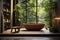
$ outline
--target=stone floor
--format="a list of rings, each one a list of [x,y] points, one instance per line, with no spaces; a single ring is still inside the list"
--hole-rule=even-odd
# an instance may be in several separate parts
[[[22,36],[17,37],[13,36],[15,37],[11,37],[7,36],[9,37],[0,37],[0,40],[60,40],[60,37],[54,36],[55,37],[49,36],[51,37],[44,36],[46,37],[43,36],[42,38],[41,36],[37,37],[36,36],[34,37],[30,36],[32,37],[25,37],[27,36],[20,37]],[[47,31],[44,27],[41,31],[28,31],[24,28],[21,28],[20,31],[21,32],[15,33],[14,34],[52,34],[48,29]],[[3,32],[3,34],[12,34],[14,33],[11,33],[11,29],[8,30]]]
[[[24,28],[22,28],[21,27],[20,32],[14,34],[50,34],[52,33],[48,31],[50,30],[46,30],[44,27],[41,31],[28,31]],[[13,34],[11,31],[11,29],[8,30],[3,32],[3,34]],[[13,31],[14,31],[14,30],[13,29]]]
[[[0,40],[60,40],[60,37],[0,37]]]

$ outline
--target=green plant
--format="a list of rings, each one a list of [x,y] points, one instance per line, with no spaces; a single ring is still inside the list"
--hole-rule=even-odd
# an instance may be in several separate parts
[[[54,33],[58,32],[58,29],[54,27],[50,27],[49,30],[52,32],[56,32]]]
[[[18,4],[15,4],[14,8],[15,16],[15,21],[16,23],[19,18],[21,21],[22,22],[26,22],[25,18],[26,20],[26,16],[25,7],[23,7],[20,3],[16,3]],[[25,13],[25,14],[24,15],[24,13]]]
[[[50,26],[52,18],[51,19],[52,14],[51,16],[52,12],[51,14],[52,6],[52,2],[49,0],[42,0],[40,4],[38,5],[40,5],[38,13],[39,12],[40,13],[39,16],[40,17],[45,20],[41,21],[43,20],[40,21],[46,25],[45,28],[48,28]]]
[[[20,4],[15,4],[14,10],[15,14],[15,22],[17,22],[19,18],[19,15],[20,11],[19,13],[20,9]]]

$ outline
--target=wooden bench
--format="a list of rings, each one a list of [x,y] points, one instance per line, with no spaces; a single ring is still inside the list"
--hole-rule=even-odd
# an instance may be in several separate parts
[[[11,32],[13,32],[13,28],[15,32],[19,32],[20,30],[20,26],[16,26],[11,28]]]

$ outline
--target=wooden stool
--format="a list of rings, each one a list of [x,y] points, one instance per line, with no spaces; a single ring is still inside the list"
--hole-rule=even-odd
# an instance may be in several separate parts
[[[19,32],[20,30],[20,26],[18,27],[17,25],[16,27],[12,27],[11,30],[11,32],[13,32],[13,28],[15,32]],[[18,31],[15,30],[19,29],[18,30]]]

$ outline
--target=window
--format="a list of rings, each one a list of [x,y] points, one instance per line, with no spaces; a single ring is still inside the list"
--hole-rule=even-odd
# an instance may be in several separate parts
[[[49,14],[51,8],[50,4],[50,0],[18,0],[18,3],[15,5],[19,6],[17,10],[20,11],[18,13],[20,14],[16,15],[18,14],[16,12],[15,16],[16,14],[15,19],[16,17],[15,21],[15,23],[17,19],[16,16],[17,16],[19,16],[17,17],[21,19],[21,23],[23,26],[23,23],[32,23],[30,22],[37,23],[43,23],[47,25],[48,27],[49,23],[49,19],[50,21]],[[16,6],[15,9],[17,8]],[[47,5],[48,5],[48,6],[47,7]]]

